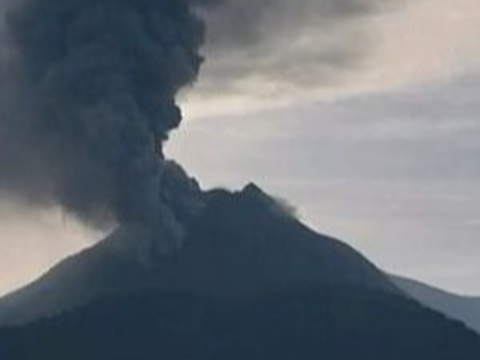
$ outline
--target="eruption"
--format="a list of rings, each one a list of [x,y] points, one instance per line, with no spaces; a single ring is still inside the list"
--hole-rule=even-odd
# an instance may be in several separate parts
[[[194,0],[26,0],[14,5],[7,17],[7,43],[13,54],[9,74],[2,74],[9,77],[9,100],[4,102],[11,107],[1,121],[0,187],[4,191],[34,203],[59,204],[67,211],[90,223],[109,222],[142,224],[155,231],[167,232],[171,237],[181,237],[181,223],[193,209],[190,203],[200,196],[200,191],[194,180],[189,179],[179,166],[166,160],[163,153],[163,146],[171,130],[179,126],[182,116],[174,98],[181,88],[195,81],[202,62],[199,51],[204,41],[205,25],[194,11],[195,7],[208,5],[208,1]]]
[[[198,184],[185,173],[179,165],[164,158],[163,147],[170,131],[178,127],[182,119],[181,112],[175,101],[178,91],[196,80],[203,60],[200,53],[206,34],[205,19],[210,28],[208,49],[215,55],[233,52],[232,48],[242,48],[246,55],[236,60],[227,56],[227,67],[212,75],[213,88],[223,89],[220,83],[225,81],[235,84],[235,76],[248,77],[259,68],[263,73],[265,65],[276,74],[287,76],[288,63],[308,74],[308,79],[316,79],[312,72],[298,66],[303,55],[316,63],[347,67],[356,49],[339,49],[339,41],[328,41],[326,45],[306,43],[307,53],[301,52],[296,44],[314,29],[335,33],[339,24],[349,23],[379,9],[380,0],[299,0],[297,4],[289,0],[267,0],[260,2],[249,0],[0,0],[0,9],[9,8],[0,33],[0,193],[37,206],[60,206],[67,212],[93,225],[135,225],[154,233],[156,238],[170,238],[176,247],[187,223],[203,204],[203,196]],[[290,54],[299,53],[298,58],[272,57],[269,51],[281,49]],[[265,48],[274,63],[255,58],[264,54],[259,48]],[[209,8],[221,2],[215,12]],[[309,51],[318,48],[318,54]]]

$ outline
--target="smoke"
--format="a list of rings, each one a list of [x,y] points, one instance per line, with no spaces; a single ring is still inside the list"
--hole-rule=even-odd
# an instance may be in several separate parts
[[[295,2],[288,0],[267,0],[259,2],[251,0],[117,0],[3,0],[8,9],[1,33],[0,81],[0,193],[35,206],[60,206],[67,212],[92,225],[143,224],[154,231],[167,233],[180,239],[183,231],[182,225],[201,205],[201,189],[177,164],[165,159],[163,148],[170,132],[179,126],[183,117],[175,99],[178,91],[196,81],[203,60],[200,54],[206,36],[205,22],[210,25],[210,46],[220,53],[240,54],[233,49],[247,49],[246,68],[236,62],[237,69],[227,68],[228,72],[241,75],[256,64],[255,49],[270,44],[267,48],[291,52],[289,35],[316,24],[325,32],[346,19],[361,17],[377,8],[379,0],[306,0]],[[322,60],[344,66],[356,52],[337,47],[322,50]],[[272,68],[279,69],[289,58],[280,62]]]
[[[0,192],[33,205],[59,205],[68,212],[91,224],[140,223],[159,231],[167,231],[178,237],[182,230],[180,224],[193,208],[191,203],[200,192],[197,184],[177,165],[164,159],[163,146],[171,130],[179,126],[183,116],[175,101],[177,91],[195,81],[203,60],[199,53],[205,37],[205,26],[194,9],[214,2],[202,0],[24,0],[11,5],[6,16],[6,27],[2,45],[8,55],[2,62],[1,114],[0,125]]]

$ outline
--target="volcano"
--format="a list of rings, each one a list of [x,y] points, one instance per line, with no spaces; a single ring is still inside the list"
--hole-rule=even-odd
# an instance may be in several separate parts
[[[161,241],[153,238],[138,226],[126,226],[118,230],[101,243],[60,263],[37,281],[0,300],[0,324],[19,324],[72,309],[104,296],[152,291],[158,291],[169,294],[184,294],[217,298],[245,298],[268,294],[272,292],[321,288],[330,285],[371,289],[394,293],[399,292],[384,274],[365,258],[349,246],[335,239],[315,233],[289,214],[273,199],[252,183],[239,192],[232,193],[225,190],[216,190],[205,194],[206,205],[200,216],[189,224],[188,234],[180,251],[168,255],[156,250]]]
[[[204,359],[331,359],[344,360],[359,359],[422,360],[426,359],[477,360],[480,353],[480,337],[465,326],[421,305],[393,284],[390,278],[355,250],[340,241],[314,232],[290,214],[287,209],[253,184],[238,192],[216,190],[205,193],[202,212],[190,221],[183,246],[174,252],[165,252],[162,246],[167,239],[158,239],[137,225],[123,226],[101,243],[62,262],[34,283],[4,298],[0,302],[0,358],[8,360],[47,359],[95,360]]]

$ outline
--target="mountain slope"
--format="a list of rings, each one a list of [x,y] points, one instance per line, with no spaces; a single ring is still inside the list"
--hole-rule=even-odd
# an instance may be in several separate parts
[[[0,301],[0,318],[4,324],[24,324],[14,327],[0,327],[0,359],[11,360],[144,360],[159,359],[182,360],[279,360],[308,359],[477,360],[480,355],[480,337],[463,325],[413,301],[394,285],[387,276],[354,250],[339,241],[315,233],[290,216],[276,202],[252,185],[237,193],[216,191],[206,194],[206,206],[198,217],[188,224],[188,234],[180,250],[167,256],[162,250],[162,239],[154,239],[139,227],[124,227],[100,244],[62,262],[38,281]]]
[[[419,302],[454,319],[458,320],[462,322],[472,329],[480,333],[480,298],[470,297],[464,297],[438,289],[420,282],[400,277],[392,276],[391,279],[397,286]]]
[[[144,294],[123,298],[107,299],[71,313],[16,329],[0,331],[0,352],[2,359],[15,360],[43,359],[54,360],[149,360],[153,359],[230,360],[334,359],[339,360],[365,359],[412,360],[477,360],[480,355],[480,338],[459,323],[447,320],[442,316],[405,298],[388,293],[361,289],[327,287],[318,292],[293,292],[272,294],[249,300],[214,300],[202,297]]]
[[[98,245],[64,261],[31,285],[0,300],[0,325],[21,323],[83,305],[95,299],[110,294],[134,293],[145,290],[161,291],[165,293],[181,293],[218,298],[236,298],[257,296],[273,291],[309,288],[313,289],[327,285],[353,286],[397,293],[397,289],[384,274],[349,246],[336,240],[315,233],[290,216],[274,201],[254,185],[250,185],[240,192],[214,191],[206,194],[206,207],[200,216],[190,223],[184,245],[178,253],[166,256],[155,251],[156,241],[136,227],[123,228]]]

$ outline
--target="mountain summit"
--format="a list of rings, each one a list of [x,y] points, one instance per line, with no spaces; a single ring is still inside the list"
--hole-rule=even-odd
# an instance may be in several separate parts
[[[170,242],[136,225],[123,226],[101,243],[62,262],[34,283],[0,301],[0,320],[3,325],[20,325],[0,330],[0,358],[8,360],[48,359],[53,360],[149,360],[154,359],[227,360],[359,359],[420,360],[431,359],[454,360],[477,360],[480,353],[480,337],[463,325],[417,303],[395,287],[387,276],[356,251],[340,241],[315,233],[290,214],[292,212],[253,184],[238,192],[216,190],[203,194],[202,210],[188,222],[182,246],[173,251],[162,246]]]
[[[34,283],[0,300],[0,324],[19,324],[72,309],[107,295],[128,294],[154,290],[169,294],[179,293],[217,298],[247,298],[279,291],[314,289],[335,285],[379,290],[395,293],[399,292],[383,273],[357,252],[342,242],[313,232],[290,214],[287,208],[265,193],[255,185],[250,184],[241,191],[214,190],[205,194],[205,206],[201,214],[189,223],[183,246],[179,251],[166,255],[158,246],[163,243],[140,227],[133,225],[120,228],[99,244],[60,263]]]

